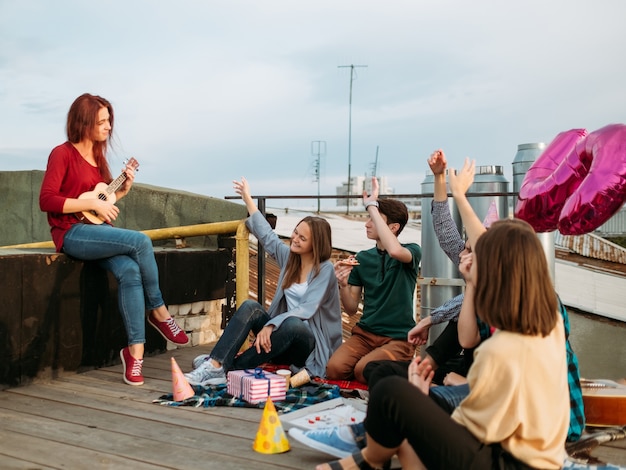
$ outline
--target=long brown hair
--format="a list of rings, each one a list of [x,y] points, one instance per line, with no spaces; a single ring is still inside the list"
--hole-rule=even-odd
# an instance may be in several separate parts
[[[113,132],[114,118],[113,108],[110,102],[102,97],[86,93],[75,99],[70,108],[67,117],[66,130],[68,141],[75,144],[80,142],[84,139],[92,139],[97,123],[98,113],[103,106],[108,109],[111,128],[109,138],[105,141],[93,141],[93,154],[94,158],[104,182],[108,183],[113,180],[106,156],[107,145]]]
[[[477,272],[477,282],[475,298],[475,307],[477,315],[484,321],[493,327],[523,334],[547,336],[555,326],[558,317],[556,293],[551,280],[545,255],[540,242],[531,226],[526,222],[519,219],[495,221],[488,230],[480,236],[474,249]]]
[[[320,217],[311,216],[307,216],[300,221],[296,226],[306,222],[311,231],[311,242],[313,253],[314,264],[313,269],[314,276],[318,275],[320,268],[320,264],[330,258],[332,253],[332,248],[331,227],[327,220]],[[290,252],[290,253],[285,269],[285,274],[282,285],[283,289],[287,288],[298,281],[302,264],[300,255]]]

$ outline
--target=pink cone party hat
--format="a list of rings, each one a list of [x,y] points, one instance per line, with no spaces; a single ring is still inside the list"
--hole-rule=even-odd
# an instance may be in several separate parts
[[[183,374],[174,357],[172,357],[171,360],[172,377],[172,381],[173,397],[174,401],[182,401],[195,395],[193,389]]]

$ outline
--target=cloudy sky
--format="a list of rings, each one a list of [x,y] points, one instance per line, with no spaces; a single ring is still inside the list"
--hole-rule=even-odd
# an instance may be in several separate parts
[[[318,0],[314,2],[299,0],[110,0],[104,3],[79,0],[0,0],[0,170],[44,169],[50,150],[65,140],[64,127],[67,110],[74,99],[86,91],[111,100],[116,111],[115,148],[110,158],[115,175],[125,157],[134,156],[142,163],[137,181],[221,198],[232,193],[231,179],[247,176],[256,195],[318,194],[312,141],[325,141],[326,153],[320,157],[320,192],[331,195],[347,176],[349,159],[352,175],[370,175],[377,160],[377,174],[385,176],[397,193],[420,193],[430,151],[442,147],[455,167],[468,155],[483,165],[503,165],[508,176],[519,143],[550,142],[559,132],[573,128],[595,130],[607,124],[626,121],[625,0],[528,0],[520,3],[497,0]],[[357,64],[352,83],[352,147],[348,159],[350,67]]]

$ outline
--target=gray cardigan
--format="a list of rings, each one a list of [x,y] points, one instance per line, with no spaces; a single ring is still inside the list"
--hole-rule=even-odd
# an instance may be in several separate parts
[[[255,212],[246,221],[246,225],[268,254],[275,259],[281,269],[278,280],[277,289],[268,311],[270,319],[267,324],[279,329],[283,321],[289,317],[296,317],[301,319],[310,327],[315,339],[315,347],[307,359],[305,366],[311,376],[325,377],[326,365],[331,355],[342,344],[342,325],[338,286],[333,264],[329,261],[321,262],[319,275],[311,272],[307,280],[308,286],[299,306],[289,311],[282,286],[285,273],[285,268],[291,249],[274,232],[261,212]]]

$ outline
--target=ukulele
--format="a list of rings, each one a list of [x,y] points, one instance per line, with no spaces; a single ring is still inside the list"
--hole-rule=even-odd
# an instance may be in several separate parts
[[[122,185],[125,181],[127,176],[124,170],[117,178],[107,185],[106,183],[98,183],[92,191],[85,192],[78,197],[78,199],[98,199],[109,202],[114,204],[116,201],[116,197],[115,193]],[[105,221],[94,211],[84,211],[76,214],[78,218],[81,222],[88,222],[97,225],[101,224]],[[135,158],[131,158],[126,164],[131,166],[135,171],[139,166],[139,164]]]
[[[591,380],[581,379],[581,384],[586,422],[590,426],[622,426],[626,425],[626,385],[621,384],[610,380]]]

